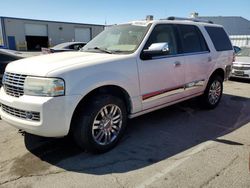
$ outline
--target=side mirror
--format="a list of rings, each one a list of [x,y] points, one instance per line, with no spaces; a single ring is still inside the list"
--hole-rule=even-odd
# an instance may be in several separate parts
[[[153,57],[151,56],[156,56],[165,55],[169,54],[170,50],[169,48],[169,44],[167,42],[165,43],[154,43],[150,45],[148,49],[143,50],[143,55],[142,53],[143,59],[148,59]]]

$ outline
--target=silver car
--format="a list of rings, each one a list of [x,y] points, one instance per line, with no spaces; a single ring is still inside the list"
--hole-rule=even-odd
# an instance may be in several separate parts
[[[73,51],[77,51],[79,50],[86,45],[86,42],[64,42],[66,43],[62,43],[55,46],[51,48],[42,48],[42,52],[43,54],[54,53],[58,52]]]
[[[236,54],[235,61],[236,62],[233,62],[231,77],[235,77],[244,78],[250,79],[250,47],[242,47],[240,51]]]

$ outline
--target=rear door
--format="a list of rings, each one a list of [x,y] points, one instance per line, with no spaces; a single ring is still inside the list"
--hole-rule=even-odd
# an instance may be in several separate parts
[[[185,58],[185,91],[185,95],[190,95],[198,93],[203,91],[205,86],[205,82],[207,78],[210,71],[208,70],[212,69],[213,65],[212,58],[210,55],[210,51],[206,42],[200,30],[197,26],[191,25],[178,25],[178,29],[181,42],[182,46],[182,52]]]

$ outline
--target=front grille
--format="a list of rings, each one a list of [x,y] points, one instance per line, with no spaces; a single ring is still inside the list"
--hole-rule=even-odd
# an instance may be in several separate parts
[[[3,83],[4,89],[7,94],[15,97],[19,97],[23,95],[24,93],[24,83],[26,76],[26,75],[17,74],[5,72],[4,76],[3,77]]]
[[[250,70],[250,66],[247,67],[247,66],[242,67],[244,66],[233,66],[232,68],[236,70]]]
[[[19,118],[27,120],[40,121],[40,113],[38,112],[26,111],[18,109],[2,104],[1,103],[2,110],[8,114]]]

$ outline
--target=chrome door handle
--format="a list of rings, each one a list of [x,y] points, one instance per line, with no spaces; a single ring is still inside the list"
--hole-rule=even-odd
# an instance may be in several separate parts
[[[181,66],[181,63],[178,61],[174,63],[174,66],[177,67]]]

